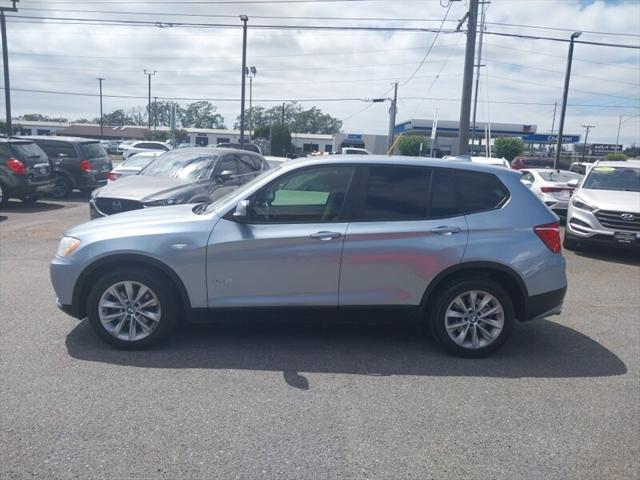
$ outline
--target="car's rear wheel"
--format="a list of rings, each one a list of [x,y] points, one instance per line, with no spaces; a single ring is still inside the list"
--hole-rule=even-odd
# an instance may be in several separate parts
[[[171,331],[177,321],[177,301],[169,285],[155,274],[145,270],[127,270],[123,269],[104,275],[93,287],[88,297],[87,311],[90,323],[97,334],[106,342],[119,348],[132,349],[147,347],[157,342]]]
[[[72,193],[73,187],[69,179],[63,175],[57,175],[55,184],[51,194],[54,198],[62,199],[66,198]]]
[[[437,339],[450,351],[458,355],[468,357],[479,357],[487,354],[499,348],[507,339],[512,329],[515,319],[515,311],[510,297],[502,287],[489,279],[479,278],[475,279],[462,280],[450,286],[438,295],[430,314],[431,329]]]
[[[1,183],[0,184],[0,207],[4,206],[8,200],[8,198],[6,197],[4,189]]]

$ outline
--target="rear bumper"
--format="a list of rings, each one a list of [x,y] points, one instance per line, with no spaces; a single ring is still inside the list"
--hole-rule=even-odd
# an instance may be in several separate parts
[[[525,309],[526,313],[524,321],[534,320],[543,318],[561,313],[564,299],[567,291],[567,287],[562,288],[534,296],[529,296],[526,300],[526,305]]]
[[[43,181],[38,181],[36,182],[32,181],[27,177],[23,177],[13,176],[10,180],[5,183],[3,182],[6,197],[19,197],[27,195],[44,194],[51,192],[55,186],[55,178],[53,177]]]

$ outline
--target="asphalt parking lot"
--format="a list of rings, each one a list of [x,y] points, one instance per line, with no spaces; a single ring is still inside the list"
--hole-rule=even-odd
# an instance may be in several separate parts
[[[457,359],[409,329],[384,326],[251,325],[190,327],[181,329],[170,342],[150,351],[119,352],[98,341],[86,322],[78,322],[57,310],[48,275],[48,262],[64,229],[89,219],[86,198],[78,195],[68,202],[49,201],[31,206],[12,201],[0,214],[0,479],[45,478],[172,479],[227,478],[425,479],[640,478],[640,259],[596,250],[583,255],[566,252],[570,287],[562,316],[518,326],[508,345],[491,357],[479,360]]]

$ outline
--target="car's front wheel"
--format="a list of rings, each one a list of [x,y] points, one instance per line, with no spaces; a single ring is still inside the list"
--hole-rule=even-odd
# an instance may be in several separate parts
[[[431,311],[430,319],[432,331],[445,348],[458,355],[468,357],[477,357],[485,355],[499,348],[508,338],[515,320],[515,311],[510,297],[500,285],[488,279],[480,278],[459,281],[453,284],[439,294]]]
[[[107,274],[98,280],[88,296],[87,312],[90,323],[98,336],[108,343],[118,348],[133,349],[146,347],[158,341],[171,331],[177,320],[177,302],[175,296],[167,283],[150,271],[121,269]]]
[[[71,192],[72,194],[73,187],[70,180],[63,175],[58,174],[56,178],[55,184],[51,194],[55,198],[60,199],[64,199],[70,196]]]

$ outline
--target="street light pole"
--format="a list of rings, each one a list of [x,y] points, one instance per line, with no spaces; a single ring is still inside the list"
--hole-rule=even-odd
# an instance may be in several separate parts
[[[148,76],[148,128],[150,131],[151,127],[152,112],[151,105],[151,77],[156,74],[157,71],[155,70],[152,72],[145,69],[144,74]]]
[[[471,142],[473,146],[475,144],[476,128],[476,117],[477,111],[478,93],[480,76],[480,72],[482,57],[483,34],[485,27],[485,10],[483,7],[481,14],[481,19],[479,39],[478,52],[477,66],[475,84],[473,111],[472,129],[471,136]],[[480,146],[482,142],[480,137],[478,144]]]
[[[582,162],[584,162],[586,154],[587,146],[587,142],[590,129],[595,128],[595,126],[593,125],[582,125],[582,126],[586,131],[585,138],[582,155]]]
[[[7,136],[11,136],[13,132],[12,128],[11,113],[11,105],[10,84],[8,58],[8,47],[6,29],[5,11],[17,12],[16,3],[20,0],[11,0],[12,6],[10,7],[0,7],[0,32],[2,43],[3,68],[4,72],[4,84],[6,108],[6,132]]]
[[[473,87],[473,74],[475,51],[476,32],[477,26],[478,0],[469,0],[468,20],[463,81],[459,125],[459,136],[458,155],[464,155],[468,154],[469,148],[469,133],[470,121],[471,99]]]
[[[250,82],[250,86],[249,113],[250,111],[249,120],[249,126],[250,138],[253,132],[253,119],[254,113],[252,109],[252,79],[257,75],[257,70],[255,66],[245,67],[245,75],[249,78]]]
[[[564,125],[566,110],[572,62],[574,44],[574,40],[580,36],[582,32],[574,32],[570,38],[570,45],[569,47],[567,63],[562,102],[559,123],[558,136],[556,144],[556,149],[554,163],[554,169],[558,169],[558,164],[560,160],[562,141],[564,130]]]
[[[243,23],[243,36],[242,59],[242,71],[241,84],[241,107],[240,130],[240,145],[244,144],[245,116],[245,89],[246,81],[245,83],[246,75],[245,73],[246,69],[246,59],[247,37],[247,29],[248,15],[240,15],[240,19]]]
[[[100,138],[103,139],[104,137],[103,126],[104,128],[103,109],[103,98],[102,83],[104,79],[105,78],[96,78],[99,82],[100,112]]]

